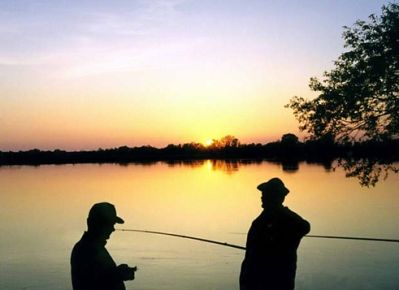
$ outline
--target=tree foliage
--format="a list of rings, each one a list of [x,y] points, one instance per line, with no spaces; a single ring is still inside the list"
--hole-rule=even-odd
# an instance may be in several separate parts
[[[332,70],[324,73],[323,79],[311,78],[309,86],[311,90],[320,93],[317,97],[311,100],[296,96],[291,99],[287,107],[291,108],[300,124],[300,129],[309,133],[311,138],[316,139],[327,135],[331,136],[337,141],[385,140],[398,137],[399,133],[399,4],[391,4],[382,7],[381,16],[369,15],[369,22],[359,20],[351,27],[344,27],[343,35],[346,51],[340,55]]]
[[[235,148],[239,146],[240,145],[240,141],[235,136],[231,135],[227,135],[219,139],[213,139],[212,142],[211,148],[224,148],[233,147]]]
[[[290,133],[289,133],[282,135],[281,142],[282,144],[295,145],[299,142],[299,138],[294,134]]]

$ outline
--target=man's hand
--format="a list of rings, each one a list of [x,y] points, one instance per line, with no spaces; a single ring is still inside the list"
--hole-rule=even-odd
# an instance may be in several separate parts
[[[135,278],[135,271],[137,271],[137,267],[130,267],[126,264],[122,264],[117,267],[121,277],[123,281],[132,280],[136,279]]]

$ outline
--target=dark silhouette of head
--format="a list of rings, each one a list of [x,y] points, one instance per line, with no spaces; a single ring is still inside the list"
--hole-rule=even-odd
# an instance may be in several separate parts
[[[117,216],[115,206],[107,202],[95,203],[90,210],[87,220],[88,232],[97,238],[101,240],[105,240],[109,238],[111,234],[115,229],[114,227],[115,223],[124,224],[124,220]]]
[[[275,177],[266,182],[262,183],[261,184],[257,186],[257,189],[261,191],[262,195],[261,199],[262,201],[262,207],[265,208],[271,208],[280,207],[284,201],[285,197],[289,192],[289,191],[285,186],[284,184],[279,178]]]

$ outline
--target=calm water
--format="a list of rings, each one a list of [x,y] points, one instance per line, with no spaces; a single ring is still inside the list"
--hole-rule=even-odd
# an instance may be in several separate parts
[[[69,270],[69,257],[71,249],[85,229],[88,210],[92,204],[101,201],[108,201],[115,204],[119,215],[125,219],[123,227],[172,232],[203,237],[245,246],[246,233],[252,220],[260,213],[260,195],[256,188],[258,184],[275,176],[281,177],[291,191],[286,200],[287,205],[312,223],[312,234],[399,238],[399,175],[390,175],[387,180],[370,189],[360,187],[356,179],[346,178],[340,169],[330,173],[320,166],[301,164],[299,170],[294,173],[283,171],[280,165],[264,162],[256,164],[234,165],[221,162],[216,164],[207,161],[191,164],[170,165],[163,163],[148,165],[83,165],[0,167],[0,257],[0,289],[71,289]],[[114,232],[107,246],[117,263],[126,263],[140,267],[135,281],[126,283],[127,289],[152,290],[237,290],[240,265],[244,254],[241,250],[176,238],[136,233]],[[297,290],[312,289],[399,289],[399,244],[304,238],[298,252]]]

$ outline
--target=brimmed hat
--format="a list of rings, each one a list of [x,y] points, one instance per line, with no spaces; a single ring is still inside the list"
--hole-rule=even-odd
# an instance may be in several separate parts
[[[289,192],[289,191],[285,186],[284,184],[279,178],[275,177],[266,182],[262,183],[257,186],[257,189],[261,191],[263,195],[267,195],[274,194],[282,196],[286,196]]]
[[[106,202],[100,202],[102,203],[98,203],[94,204],[90,210],[88,218],[89,219],[96,222],[105,223],[116,223],[123,224],[124,220],[121,218],[117,216],[115,207],[113,204]]]

